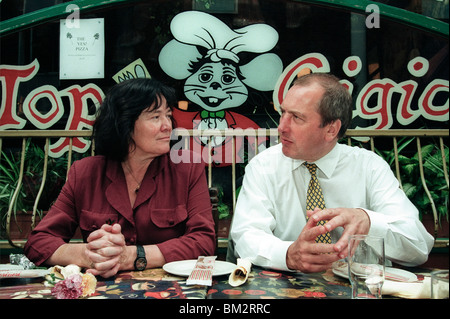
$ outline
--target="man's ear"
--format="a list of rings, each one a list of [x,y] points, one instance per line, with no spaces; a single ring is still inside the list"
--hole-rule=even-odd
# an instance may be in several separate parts
[[[341,121],[338,119],[332,122],[327,125],[327,135],[326,133],[327,140],[331,141],[335,139],[337,139],[341,126]]]

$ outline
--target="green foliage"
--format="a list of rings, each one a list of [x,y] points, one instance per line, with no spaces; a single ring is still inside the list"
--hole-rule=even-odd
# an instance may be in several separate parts
[[[222,187],[220,185],[218,188],[218,197],[219,201],[218,205],[219,219],[226,219],[231,217],[230,209],[226,203],[225,204],[223,200],[224,196],[224,192]]]
[[[406,153],[406,151],[415,138],[406,137],[399,140],[398,145],[398,156],[400,172],[403,190],[411,201],[416,205],[422,218],[422,214],[432,214],[431,202],[425,191],[420,175],[420,171],[419,154],[417,150],[415,153],[411,152],[409,156],[400,152]],[[449,189],[445,181],[443,164],[441,151],[437,143],[432,142],[421,147],[421,153],[426,184],[437,210],[439,219],[445,218],[448,222],[449,194]],[[389,151],[377,151],[390,165],[395,173],[394,150]],[[444,147],[444,155],[447,169],[449,166],[449,149],[446,144]]]
[[[30,139],[26,141],[25,150],[25,158],[22,183],[12,210],[13,218],[17,212],[29,212],[33,210],[34,202],[40,188],[43,176],[44,158],[45,154],[43,148],[32,143]],[[20,173],[21,151],[17,151],[10,149],[1,153],[0,164],[0,228],[4,229],[6,225],[6,221],[7,213],[15,191],[18,185]],[[40,216],[43,210],[48,210],[52,203],[56,198],[61,188],[65,181],[65,177],[67,166],[67,158],[61,158],[55,159],[49,157],[46,181],[44,190],[40,199],[37,211]]]
[[[2,151],[2,155],[0,165],[0,211],[1,225],[4,225],[6,218],[6,214],[9,208],[9,204],[12,199],[14,192],[16,188],[19,177],[20,169],[20,158],[17,162],[12,155],[9,156]],[[25,198],[26,194],[22,189],[18,195],[18,199],[15,204],[13,208],[14,211],[24,211],[23,202],[21,199]]]

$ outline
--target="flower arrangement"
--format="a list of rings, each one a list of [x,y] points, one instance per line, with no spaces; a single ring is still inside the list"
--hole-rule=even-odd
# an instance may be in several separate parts
[[[51,292],[57,299],[75,299],[87,297],[91,295],[95,292],[97,281],[95,276],[89,273],[82,273],[80,267],[76,265],[69,265],[65,267],[59,266],[55,266],[51,268],[49,274],[45,278],[46,280],[44,284],[48,287],[52,287]]]

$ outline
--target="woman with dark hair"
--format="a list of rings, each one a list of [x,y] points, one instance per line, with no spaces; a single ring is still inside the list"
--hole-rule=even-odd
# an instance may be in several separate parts
[[[115,275],[120,270],[139,270],[161,266],[167,262],[196,258],[201,255],[213,255],[215,247],[215,235],[210,200],[203,163],[196,159],[189,163],[175,163],[171,160],[170,147],[171,133],[174,126],[172,118],[172,107],[176,102],[174,90],[152,79],[133,79],[115,85],[106,96],[100,108],[93,130],[96,155],[74,162],[70,170],[68,179],[55,203],[44,218],[32,232],[25,247],[25,252],[29,259],[38,265],[58,265],[77,264],[93,274],[108,277]],[[68,243],[79,225],[85,243]],[[193,158],[194,154],[174,154],[186,158]]]

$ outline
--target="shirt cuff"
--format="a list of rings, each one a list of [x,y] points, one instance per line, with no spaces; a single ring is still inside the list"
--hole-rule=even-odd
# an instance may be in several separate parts
[[[384,238],[386,233],[387,225],[386,221],[385,220],[386,217],[383,215],[367,209],[363,209],[368,215],[370,219],[370,224],[369,235],[374,236],[382,237]]]
[[[285,271],[293,271],[287,267],[286,260],[287,251],[289,247],[293,242],[294,241],[279,241],[279,242],[273,245],[271,245],[270,254],[270,263],[269,267],[275,269]]]

